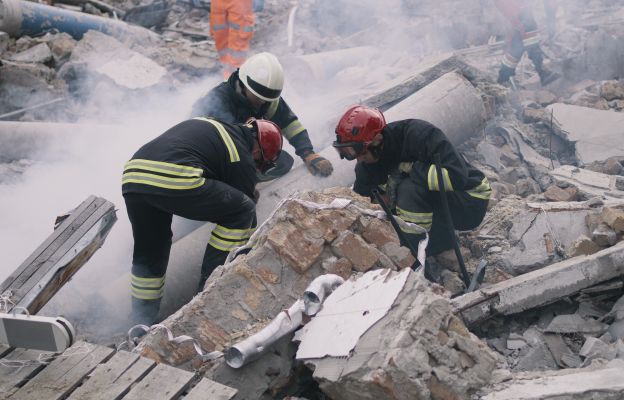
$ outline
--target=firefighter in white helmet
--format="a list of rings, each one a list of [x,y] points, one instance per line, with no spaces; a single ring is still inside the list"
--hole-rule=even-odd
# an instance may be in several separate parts
[[[314,150],[307,131],[281,96],[284,83],[284,73],[281,65],[274,55],[266,52],[254,55],[245,61],[240,68],[231,75],[228,80],[213,88],[193,105],[192,112],[192,117],[213,117],[228,123],[243,123],[250,117],[270,120],[279,126],[283,135],[295,149],[295,153],[302,158],[308,169],[313,175],[328,176],[333,172],[333,167],[330,161],[317,154]],[[260,180],[270,180],[286,174],[292,167],[293,159],[287,152],[282,151],[274,169],[261,176]]]

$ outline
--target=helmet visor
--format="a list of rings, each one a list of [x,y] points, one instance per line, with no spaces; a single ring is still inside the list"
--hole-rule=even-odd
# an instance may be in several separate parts
[[[354,142],[340,143],[336,141],[333,142],[333,146],[337,151],[341,159],[345,159],[351,161],[356,159],[359,155],[363,154],[366,148],[365,143],[359,142]]]

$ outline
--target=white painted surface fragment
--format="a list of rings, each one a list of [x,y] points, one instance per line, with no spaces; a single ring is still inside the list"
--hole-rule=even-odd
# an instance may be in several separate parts
[[[322,309],[311,322],[304,326],[296,335],[296,339],[301,341],[297,354],[297,359],[321,358],[327,356],[346,357],[356,345],[361,336],[387,313],[406,283],[410,270],[406,268],[397,274],[389,270],[377,270],[368,272],[358,279],[347,281],[333,292],[325,301]]]

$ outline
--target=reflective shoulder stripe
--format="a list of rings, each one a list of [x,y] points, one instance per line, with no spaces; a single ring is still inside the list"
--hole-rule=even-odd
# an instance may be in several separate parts
[[[271,120],[277,111],[279,105],[280,99],[281,98],[278,98],[270,103],[269,107],[265,115],[266,118],[270,120],[270,118]]]
[[[299,120],[294,120],[294,121],[290,123],[287,127],[282,130],[282,134],[289,140],[305,130],[304,126],[301,124]]]
[[[218,131],[228,151],[230,159],[232,163],[240,161],[240,157],[238,153],[237,149],[231,137],[223,125],[216,121],[211,119],[200,117],[195,117],[194,120],[199,120],[207,122],[212,124]]]

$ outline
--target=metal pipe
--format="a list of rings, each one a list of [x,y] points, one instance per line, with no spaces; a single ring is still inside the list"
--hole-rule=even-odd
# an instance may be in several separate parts
[[[304,307],[304,313],[308,316],[314,316],[321,310],[323,302],[327,296],[333,292],[336,288],[344,283],[344,279],[338,275],[332,274],[325,274],[314,279],[307,288],[303,295]]]
[[[328,295],[339,286],[344,283],[344,279],[337,275],[331,274],[325,274],[316,278],[309,284],[304,293],[303,300],[298,300],[288,309],[281,312],[265,327],[255,334],[227,349],[224,353],[225,360],[228,365],[233,368],[239,368],[251,361],[255,360],[267,349],[278,340],[297,329],[302,323],[304,313],[309,316],[315,315],[320,309],[323,302]]]
[[[298,328],[302,324],[304,304],[303,300],[297,300],[289,309],[281,311],[267,326],[257,333],[229,348],[223,353],[227,364],[233,368],[239,368],[247,363],[256,359],[269,347],[278,340]]]
[[[0,31],[6,32],[13,37],[34,36],[53,30],[67,33],[79,41],[88,30],[94,30],[122,39],[131,37],[135,38],[143,36],[147,39],[158,37],[154,33],[144,28],[130,25],[121,21],[69,10],[28,1],[16,0],[0,0]]]

